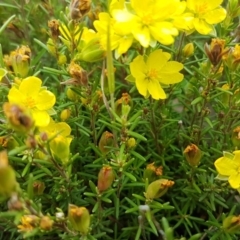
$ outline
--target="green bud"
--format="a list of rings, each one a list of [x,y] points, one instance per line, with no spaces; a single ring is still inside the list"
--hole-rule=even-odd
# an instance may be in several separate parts
[[[173,186],[174,184],[174,182],[170,180],[164,179],[158,179],[160,180],[156,180],[150,184],[149,185],[145,194],[145,197],[148,199],[156,199],[162,196],[167,192],[168,188]]]
[[[88,210],[84,207],[79,207],[75,205],[69,204],[68,213],[68,219],[71,224],[72,228],[77,231],[78,231],[82,234],[86,235],[88,231],[90,223],[90,215]]]
[[[104,50],[102,48],[99,41],[99,38],[95,38],[91,40],[83,47],[83,48],[80,53],[76,55],[75,60],[80,60],[88,62],[96,62],[102,60],[105,56],[106,55]]]
[[[11,54],[10,56],[12,65],[15,75],[17,75],[23,78],[27,76],[30,68],[30,59],[31,51],[29,47],[25,46],[21,46],[15,51],[11,52]]]
[[[98,175],[98,188],[99,192],[102,192],[108,189],[112,184],[114,180],[115,176],[114,172],[112,168],[113,167],[107,166],[103,166]]]
[[[136,146],[136,142],[135,138],[129,138],[127,141],[127,147],[131,149],[135,147]]]
[[[202,155],[202,153],[200,149],[194,144],[191,144],[187,146],[183,153],[184,153],[184,155],[190,166],[194,167],[198,166],[199,163],[201,159]]]
[[[228,216],[228,217],[224,219],[223,224],[223,228],[226,233],[233,234],[240,233],[240,215],[238,216]]]
[[[113,141],[113,134],[107,131],[105,131],[102,135],[99,141],[99,148],[101,152],[105,155],[106,154],[112,149],[109,148],[113,147],[114,142]]]
[[[2,151],[1,153],[0,151],[0,196],[6,198],[10,197],[12,193],[16,190],[17,183],[16,181],[15,172],[12,167],[8,165],[8,160],[7,153],[6,151]]]
[[[42,195],[44,191],[45,187],[45,186],[44,182],[39,181],[35,181],[33,184],[33,191],[34,195]]]
[[[187,44],[183,47],[182,52],[183,57],[187,58],[193,55],[194,51],[194,47],[193,43],[189,43]]]

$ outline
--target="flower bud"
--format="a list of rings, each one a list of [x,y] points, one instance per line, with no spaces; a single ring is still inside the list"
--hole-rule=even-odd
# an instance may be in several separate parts
[[[156,180],[150,184],[149,185],[145,194],[145,197],[148,199],[156,199],[162,196],[167,192],[168,188],[173,186],[174,184],[174,182],[166,179],[158,179],[160,180]]]
[[[129,138],[127,141],[127,147],[131,149],[135,147],[136,146],[136,142],[135,138]]]
[[[223,228],[226,233],[232,234],[239,233],[240,231],[240,215],[238,216],[228,216],[228,217],[224,219],[223,224]]]
[[[59,35],[60,35],[59,27],[60,25],[59,26],[59,21],[54,19],[49,21],[48,22],[48,26],[50,29],[51,33],[51,37],[55,40],[57,40]]]
[[[54,39],[49,38],[46,45],[47,45],[47,49],[50,54],[56,57],[57,57],[57,48],[53,40]]]
[[[16,190],[17,184],[16,178],[15,176],[15,172],[12,167],[8,165],[8,161],[7,152],[5,151],[1,151],[0,154],[0,196],[5,197],[10,197],[12,193]]]
[[[11,52],[11,54],[10,56],[13,69],[15,75],[18,75],[23,78],[27,76],[30,68],[30,59],[31,51],[29,47],[25,46],[22,46],[15,51]]]
[[[78,61],[80,60],[88,62],[96,62],[102,60],[105,56],[105,51],[103,50],[101,44],[100,46],[99,38],[95,38],[91,40],[83,47],[83,48],[80,53],[76,55],[76,59],[74,59]]]
[[[152,163],[151,163],[147,165],[145,170],[144,171],[144,180],[147,179],[148,179],[149,184],[150,183],[157,179],[158,178],[162,175],[163,168],[162,166],[156,167],[154,162]]]
[[[82,18],[82,17],[88,13],[91,8],[91,0],[71,0],[70,7],[69,7],[71,19],[73,20],[77,20]]]
[[[71,110],[69,109],[65,109],[61,111],[60,117],[61,121],[65,121],[68,120],[71,114]]]
[[[99,147],[100,151],[104,154],[107,154],[111,149],[109,148],[113,147],[113,142],[114,144],[113,138],[113,134],[107,131],[105,131],[102,135],[99,142]]]
[[[184,153],[184,155],[190,166],[194,167],[198,166],[199,163],[202,156],[201,150],[194,144],[191,144],[187,146],[183,153]]]
[[[77,231],[78,231],[82,234],[86,235],[88,231],[90,223],[90,215],[88,210],[84,207],[79,207],[75,205],[69,204],[68,213],[68,219],[71,224],[72,228]]]
[[[45,186],[44,182],[39,181],[35,181],[33,184],[33,191],[34,195],[42,195],[44,191],[45,187]]]
[[[53,221],[49,216],[44,216],[40,219],[40,223],[39,225],[40,229],[46,231],[50,231],[52,228],[54,222]]]
[[[231,139],[234,146],[238,149],[240,149],[240,126],[236,127],[233,131]]]
[[[70,100],[75,102],[80,101],[81,97],[74,91],[70,88],[68,88],[66,94],[68,98],[69,100],[70,98]]]
[[[62,65],[66,63],[67,62],[67,58],[66,55],[62,54],[59,54],[57,63],[60,65]]]
[[[194,51],[194,47],[193,43],[189,43],[187,44],[183,47],[182,52],[183,57],[187,58],[193,55]]]
[[[228,106],[229,104],[229,98],[230,94],[227,92],[223,92],[223,94],[221,96],[221,102],[222,102],[224,106]],[[228,84],[224,84],[221,88],[224,90],[228,91],[230,89]]]
[[[33,127],[34,126],[34,122],[31,115],[30,111],[26,108],[18,105],[16,104],[11,104],[7,102],[5,104],[4,102],[3,109],[4,113],[8,121],[13,129],[19,132],[26,133],[30,131]]]
[[[112,184],[115,178],[115,175],[113,170],[112,167],[108,166],[103,166],[98,175],[98,188],[99,192],[102,192],[108,189]]]
[[[54,158],[56,159],[54,160],[59,160],[64,164],[68,163],[69,159],[70,151],[70,144],[72,140],[72,138],[70,137],[65,137],[61,135],[57,135],[50,143],[50,148]]]

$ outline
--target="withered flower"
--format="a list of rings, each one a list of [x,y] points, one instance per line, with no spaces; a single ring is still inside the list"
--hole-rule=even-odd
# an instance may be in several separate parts
[[[205,51],[211,63],[215,66],[219,64],[222,59],[223,55],[227,54],[229,50],[224,48],[225,46],[225,40],[221,39],[219,39],[213,38],[210,45],[206,43],[204,46]]]

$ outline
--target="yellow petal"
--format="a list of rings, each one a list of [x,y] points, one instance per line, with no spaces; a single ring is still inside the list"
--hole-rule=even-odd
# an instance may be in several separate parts
[[[136,40],[139,41],[139,42],[142,46],[146,48],[149,47],[151,39],[149,29],[146,27],[145,26],[143,27],[140,25],[139,25],[135,27],[132,32]]]
[[[210,11],[206,13],[202,16],[208,24],[215,24],[223,21],[226,17],[227,13],[225,9],[223,8],[217,8],[217,9]]]
[[[38,109],[39,110],[46,110],[50,108],[52,108],[55,103],[56,99],[54,94],[51,92],[47,90],[42,90],[44,91],[40,91],[36,98],[36,106]]]
[[[167,62],[167,63],[162,70],[163,73],[172,73],[180,71],[183,69],[183,64],[179,62],[175,61],[171,61]]]
[[[122,37],[119,43],[119,45],[117,49],[117,50],[119,54],[120,55],[127,52],[127,50],[131,47],[133,40],[133,38],[131,37],[124,37],[126,36]]]
[[[143,78],[136,78],[136,82],[135,80],[136,86],[140,94],[146,97],[147,96],[148,86],[148,80],[145,79],[145,77]]]
[[[237,165],[234,161],[228,158],[222,157],[218,159],[217,159],[214,164],[219,174],[226,176],[230,176],[236,173],[237,171],[238,166]]]
[[[183,74],[179,73],[160,73],[159,76],[158,80],[162,83],[167,85],[170,84],[174,84],[182,81],[184,76]]]
[[[168,52],[167,55],[160,49],[158,50],[156,50],[150,54],[147,60],[147,65],[148,69],[152,69],[161,70],[163,66],[165,66],[168,60],[168,58],[169,60],[171,56]]]
[[[69,125],[67,123],[63,122],[60,122],[55,124],[56,129],[56,133],[59,132],[59,134],[66,137],[70,135],[71,131],[71,129]]]
[[[193,21],[194,28],[201,34],[206,35],[213,31],[213,27],[206,22],[205,20],[197,18],[196,17]]]
[[[164,91],[161,87],[158,81],[156,80],[150,80],[148,83],[148,90],[152,97],[152,98],[157,100],[160,99],[166,99],[166,95]]]
[[[23,79],[19,87],[19,91],[23,93],[24,95],[29,96],[33,96],[37,95],[40,90],[42,83],[41,79],[37,78],[38,77],[30,76],[32,77],[28,77],[24,79]]]
[[[207,9],[211,10],[216,8],[222,4],[223,0],[210,0],[212,1],[208,1],[207,5]]]
[[[178,32],[177,28],[174,27],[172,23],[168,22],[159,22],[161,23],[156,23],[153,25],[149,26],[149,28],[150,32],[154,39],[155,39],[161,43],[165,45],[169,45],[173,43],[174,41],[174,40],[173,36],[177,36],[178,34]]]
[[[8,95],[8,99],[10,103],[15,103],[24,104],[24,101],[26,97],[25,97],[23,93],[19,91],[20,90],[15,87],[12,87],[9,92]]]
[[[45,127],[49,124],[50,120],[50,117],[47,112],[43,111],[34,110],[30,113],[32,113],[33,118],[35,121],[35,125],[39,127]]]
[[[147,66],[144,61],[143,56],[138,56],[133,60],[134,61],[130,63],[130,70],[133,77],[137,79],[138,78],[143,78],[141,79],[145,78],[145,74],[144,73],[146,72],[147,68]]]
[[[240,175],[237,171],[236,173],[232,174],[229,178],[228,180],[232,188],[236,189],[240,188]]]

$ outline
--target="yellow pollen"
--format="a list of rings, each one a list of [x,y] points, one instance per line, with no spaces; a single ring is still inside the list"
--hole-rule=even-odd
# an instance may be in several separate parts
[[[196,6],[196,12],[200,14],[206,12],[208,5],[206,2],[200,5]]]
[[[158,71],[155,69],[151,69],[148,73],[147,75],[149,79],[156,79],[158,75]]]
[[[146,15],[142,17],[142,23],[145,25],[150,25],[152,21],[152,17],[150,15]]]
[[[31,97],[30,96],[26,98],[24,105],[28,108],[34,108],[35,106],[35,100]]]

